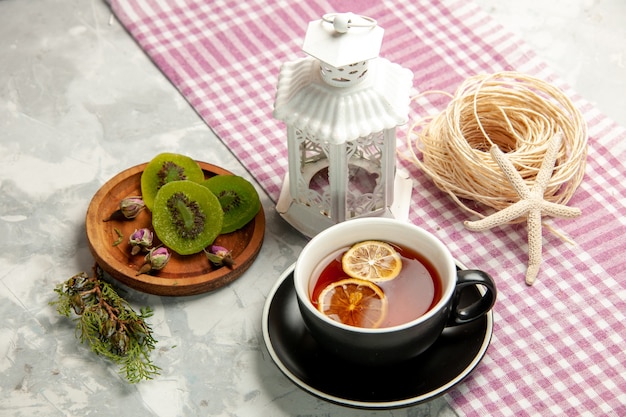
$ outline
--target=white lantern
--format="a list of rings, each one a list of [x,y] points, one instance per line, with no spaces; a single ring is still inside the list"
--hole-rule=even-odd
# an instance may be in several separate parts
[[[313,236],[331,225],[354,218],[367,216],[406,217],[411,193],[411,180],[396,173],[396,128],[407,122],[413,75],[411,71],[378,56],[384,31],[372,18],[349,14],[327,14],[322,19],[310,22],[302,50],[310,56],[283,64],[280,71],[273,116],[287,125],[289,168],[277,206],[277,211],[293,226],[307,236]]]

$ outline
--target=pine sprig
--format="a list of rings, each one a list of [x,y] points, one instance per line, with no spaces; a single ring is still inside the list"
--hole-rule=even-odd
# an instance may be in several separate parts
[[[155,348],[156,342],[152,335],[152,329],[144,320],[154,314],[150,307],[141,308],[139,315],[134,311],[127,301],[120,297],[112,286],[100,279],[97,267],[92,277],[83,272],[74,276],[54,289],[59,298],[49,304],[55,305],[58,313],[69,318],[73,311],[76,315],[76,337],[83,343],[87,343],[94,353],[107,358],[120,366],[120,371],[131,384],[146,379],[151,379],[160,373],[160,368],[152,363],[149,353]]]

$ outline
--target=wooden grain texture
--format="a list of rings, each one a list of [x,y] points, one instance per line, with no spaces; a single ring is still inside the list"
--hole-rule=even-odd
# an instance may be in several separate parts
[[[199,294],[217,289],[239,278],[250,266],[258,254],[263,243],[265,228],[265,215],[262,207],[254,219],[241,229],[228,234],[220,235],[213,243],[231,249],[235,264],[233,268],[223,267],[217,268],[210,264],[203,252],[192,255],[182,256],[174,253],[165,268],[152,274],[136,274],[144,261],[144,254],[131,256],[128,239],[135,230],[144,227],[151,228],[151,213],[147,209],[142,211],[136,219],[122,221],[103,221],[119,208],[119,202],[126,197],[141,195],[140,179],[146,164],[141,164],[121,172],[104,184],[93,197],[88,208],[86,218],[86,229],[88,241],[91,252],[99,266],[114,278],[137,290],[152,294],[168,296],[178,296]],[[205,173],[205,178],[221,174],[232,175],[229,171],[211,164],[198,162]],[[121,244],[113,245],[119,239],[118,230],[123,236]],[[159,244],[155,234],[155,246]]]

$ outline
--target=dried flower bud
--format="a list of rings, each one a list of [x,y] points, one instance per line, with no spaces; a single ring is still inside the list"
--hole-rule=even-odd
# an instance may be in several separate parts
[[[211,245],[208,252],[205,249],[205,253],[210,262],[217,266],[226,266],[231,267],[234,265],[234,261],[232,257],[231,251],[221,246],[215,245]]]
[[[155,270],[159,270],[164,268],[168,262],[171,256],[169,250],[165,247],[159,247],[157,248],[151,249],[145,258],[147,262],[151,265],[151,268]]]
[[[120,208],[111,214],[109,218],[104,220],[105,222],[113,220],[125,220],[134,219],[145,208],[145,204],[143,200],[139,197],[128,197],[120,200]]]
[[[153,248],[146,254],[144,259],[145,261],[138,271],[136,275],[147,273],[153,270],[160,270],[164,268],[167,264],[171,256],[171,254],[167,248],[160,246],[162,247]]]
[[[136,255],[140,252],[142,248],[148,248],[152,245],[153,239],[153,232],[145,227],[140,229],[136,229],[130,237],[129,239],[129,243],[132,247],[131,252],[132,255]]]
[[[120,203],[120,209],[125,218],[132,219],[136,217],[145,207],[145,203],[141,198],[137,197],[130,197],[122,199]]]
[[[151,246],[153,239],[153,233],[150,229],[144,228],[136,229],[130,237],[130,244],[133,245]]]

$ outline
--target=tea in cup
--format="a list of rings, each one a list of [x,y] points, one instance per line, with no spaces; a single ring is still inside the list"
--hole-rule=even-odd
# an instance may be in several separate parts
[[[480,318],[490,310],[495,303],[496,291],[493,279],[481,270],[458,270],[452,256],[446,246],[432,234],[412,224],[389,218],[360,218],[334,225],[315,236],[304,248],[297,260],[294,271],[294,282],[299,308],[306,326],[319,345],[333,354],[352,361],[376,365],[405,360],[418,355],[430,347],[446,327],[461,325]],[[476,285],[484,287],[480,299],[468,307],[459,308],[458,301],[463,288]]]

